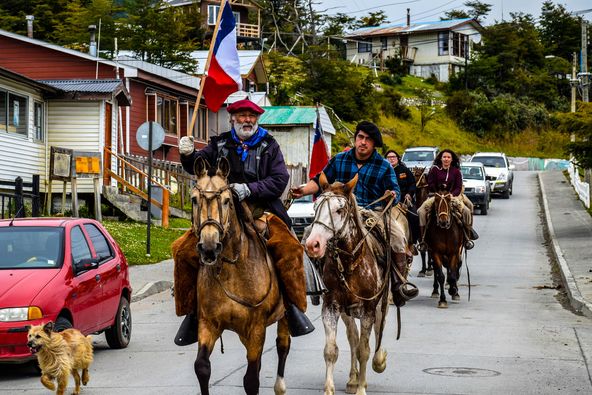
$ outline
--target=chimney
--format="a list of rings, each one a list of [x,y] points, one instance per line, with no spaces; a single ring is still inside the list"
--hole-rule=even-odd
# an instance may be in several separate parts
[[[27,25],[27,37],[32,38],[33,38],[33,26],[34,16],[32,15],[26,15]]]
[[[94,56],[96,57],[97,55],[96,32],[96,25],[90,25],[88,26],[88,30],[90,33],[90,38],[89,55]]]
[[[409,28],[411,20],[410,13],[410,8],[407,8],[407,25]]]

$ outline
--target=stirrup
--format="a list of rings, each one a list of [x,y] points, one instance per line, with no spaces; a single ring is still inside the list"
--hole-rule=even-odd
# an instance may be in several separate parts
[[[416,297],[419,293],[417,286],[415,284],[408,282],[404,283],[406,284],[401,284],[398,288],[398,292],[401,297],[406,301],[407,301]],[[411,287],[410,289],[404,289],[406,285],[412,286]]]
[[[471,240],[467,240],[466,242],[465,240],[464,246],[466,250],[472,250],[470,249],[474,248],[474,242]]]
[[[198,340],[198,335],[197,330],[198,324],[196,315],[193,313],[188,313],[185,317],[174,338],[174,343],[178,346],[184,346],[196,343]]]
[[[286,308],[286,316],[288,324],[289,332],[292,337],[302,336],[314,331],[315,328],[312,323],[304,313],[298,309],[295,305],[290,303]]]
[[[421,240],[418,244],[417,249],[421,252],[426,252],[427,250],[427,245],[424,240]]]

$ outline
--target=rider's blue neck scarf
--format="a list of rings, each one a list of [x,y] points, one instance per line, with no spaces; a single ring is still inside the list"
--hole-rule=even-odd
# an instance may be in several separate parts
[[[248,150],[255,146],[267,135],[267,131],[259,126],[257,132],[250,137],[250,138],[246,140],[241,142],[236,133],[233,127],[231,131],[231,135],[233,139],[237,144],[237,153],[243,162],[247,159]]]

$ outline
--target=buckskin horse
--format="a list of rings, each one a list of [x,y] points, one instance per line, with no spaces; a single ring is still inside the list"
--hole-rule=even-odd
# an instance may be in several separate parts
[[[375,253],[379,253],[379,243],[373,235],[365,230],[352,192],[357,182],[357,174],[352,180],[345,184],[338,182],[329,185],[324,173],[321,173],[320,182],[322,193],[315,203],[315,215],[310,233],[305,242],[307,254],[312,258],[321,259],[323,264],[322,277],[329,292],[323,295],[322,316],[325,332],[324,356],[326,367],[325,395],[335,394],[333,372],[338,355],[336,340],[337,326],[340,316],[344,321],[351,352],[351,364],[346,392],[361,395],[366,394],[366,366],[370,355],[369,338],[374,328],[376,346],[372,364],[374,371],[381,373],[386,367],[386,352],[381,346],[382,333],[388,306],[388,266],[385,268],[378,264]],[[358,331],[354,318],[360,319],[360,331]]]
[[[434,278],[432,298],[440,297],[438,305],[439,309],[448,307],[444,290],[444,277],[443,268],[447,268],[446,281],[449,285],[449,293],[454,301],[460,300],[457,282],[460,276],[460,269],[462,265],[462,254],[465,238],[463,226],[454,216],[452,205],[452,195],[446,191],[441,191],[435,194],[435,199],[429,217],[426,232],[426,241],[430,255],[433,259],[434,263]]]
[[[239,220],[239,213],[235,206],[227,180],[229,165],[225,158],[221,158],[215,175],[207,176],[208,169],[204,160],[200,157],[195,163],[196,184],[192,191],[193,211],[193,229],[199,241],[197,247],[201,257],[197,280],[198,304],[198,353],[194,366],[202,394],[209,394],[208,384],[211,372],[210,355],[217,340],[226,329],[237,333],[247,352],[247,370],[242,382],[246,394],[257,394],[259,390],[259,373],[267,326],[278,321],[277,338],[278,368],[274,389],[276,394],[284,394],[286,390],[284,379],[284,368],[290,345],[290,337],[277,279],[264,242],[256,231],[250,228],[247,215],[247,224]]]

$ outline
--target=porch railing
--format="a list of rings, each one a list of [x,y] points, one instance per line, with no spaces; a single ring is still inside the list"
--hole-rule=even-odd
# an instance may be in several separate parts
[[[117,172],[112,171],[107,162],[104,166],[104,174],[114,178],[119,184],[118,188],[123,192],[130,192],[147,201],[148,201],[148,173],[135,166],[124,158],[116,154],[106,147],[104,149],[104,157],[112,157],[116,162]],[[169,225],[169,206],[170,192],[169,187],[160,182],[153,176],[151,179],[151,185],[160,187],[163,193],[162,198],[162,204],[153,198],[150,199],[150,203],[162,210],[162,226],[167,229]]]
[[[7,213],[9,218],[18,217],[22,218],[26,216],[25,210],[24,199],[31,199],[31,213],[32,217],[38,217],[40,214],[40,175],[32,175],[32,182],[24,182],[20,176],[13,181],[6,181],[0,180],[0,218],[4,219]]]

